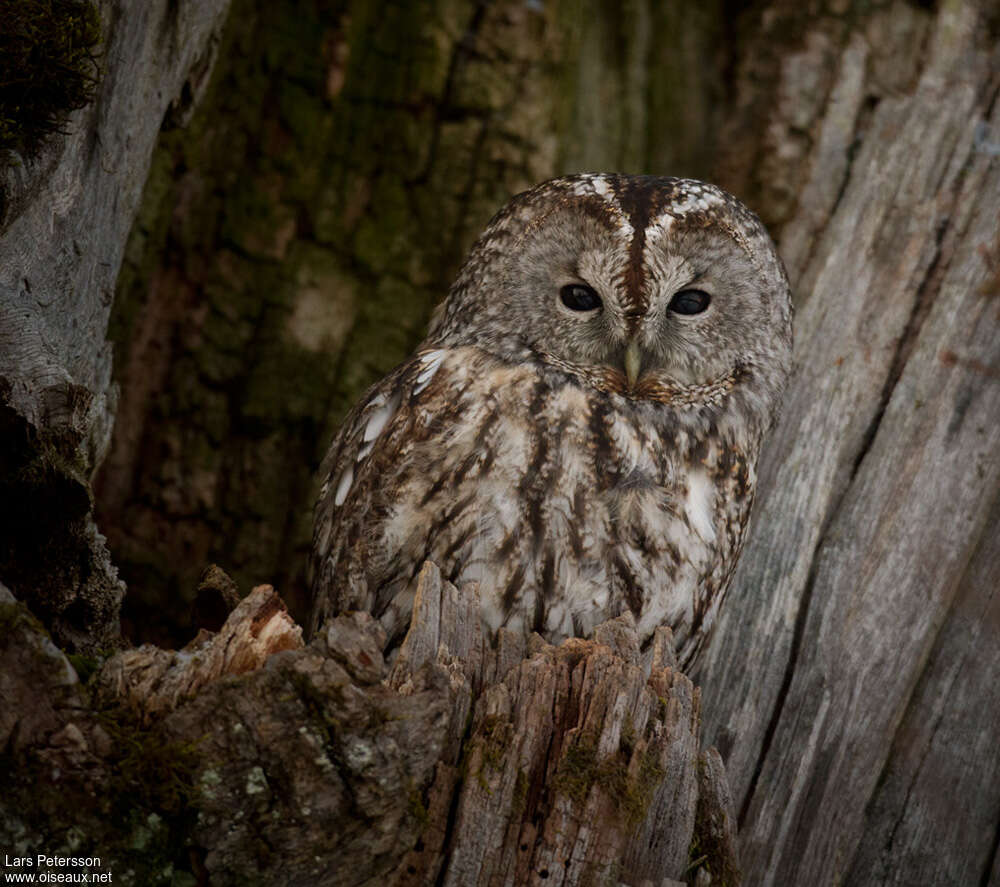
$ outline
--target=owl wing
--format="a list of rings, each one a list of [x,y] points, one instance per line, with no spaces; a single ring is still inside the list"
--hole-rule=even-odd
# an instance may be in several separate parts
[[[344,609],[374,610],[374,589],[366,588],[362,576],[337,574],[337,568],[347,547],[375,545],[379,540],[365,538],[364,528],[370,525],[369,514],[385,497],[377,494],[379,479],[383,472],[398,467],[412,441],[410,435],[417,414],[423,412],[428,389],[451,349],[423,349],[373,386],[348,415],[334,439],[321,468],[321,475],[325,478],[315,507],[312,554],[310,564],[313,604],[310,633],[314,632],[331,613]],[[352,557],[345,560],[355,565],[365,559]]]

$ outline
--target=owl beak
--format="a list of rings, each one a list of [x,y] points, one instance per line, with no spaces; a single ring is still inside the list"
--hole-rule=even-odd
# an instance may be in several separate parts
[[[626,348],[624,356],[624,367],[628,385],[630,389],[634,388],[641,371],[641,357],[638,343],[632,340]]]

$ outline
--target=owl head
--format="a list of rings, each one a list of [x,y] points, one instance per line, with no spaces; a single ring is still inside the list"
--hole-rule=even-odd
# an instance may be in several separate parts
[[[494,218],[472,250],[449,295],[432,324],[429,340],[447,346],[477,345],[503,359],[521,360],[535,356],[586,384],[638,401],[693,404],[727,386],[741,388],[760,416],[772,417],[789,368],[791,347],[791,299],[786,275],[771,239],[757,217],[732,196],[710,184],[685,179],[600,174],[559,177],[518,195]]]

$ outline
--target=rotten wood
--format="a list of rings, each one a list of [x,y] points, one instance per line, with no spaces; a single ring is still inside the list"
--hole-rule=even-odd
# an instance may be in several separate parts
[[[700,748],[700,693],[673,664],[671,632],[661,629],[645,657],[640,651],[633,621],[628,615],[601,626],[592,640],[569,639],[556,648],[536,636],[526,645],[505,634],[494,648],[481,635],[474,588],[456,589],[429,563],[421,573],[411,630],[391,666],[382,655],[387,636],[369,614],[353,613],[333,619],[307,647],[271,587],[258,587],[235,609],[218,635],[205,632],[178,653],[147,646],[111,657],[84,691],[69,663],[20,604],[8,595],[3,611],[21,627],[0,643],[4,698],[20,710],[28,693],[36,698],[37,719],[16,725],[18,777],[13,778],[7,804],[57,788],[60,798],[102,794],[113,811],[127,794],[133,818],[156,822],[159,841],[188,846],[194,867],[215,885],[244,884],[249,876],[272,884],[541,885],[606,884],[659,887],[671,879],[735,885],[739,877],[729,791],[718,753]],[[20,824],[53,843],[70,826],[81,829],[120,874],[130,864],[134,884],[150,874],[128,856],[136,835],[113,817],[98,819],[98,805],[44,803]],[[42,650],[49,667],[42,682],[27,666]],[[267,834],[268,854],[261,858],[259,835]],[[0,836],[12,825],[8,805]]]
[[[237,675],[260,668],[271,655],[284,650],[294,650],[303,647],[301,628],[290,618],[284,603],[271,586],[259,586],[238,604],[217,635],[204,629],[182,650],[172,652],[147,644],[114,657],[102,668],[95,689],[100,704],[126,706],[142,725],[147,725],[175,708],[179,702],[197,693],[201,687],[226,675]]]

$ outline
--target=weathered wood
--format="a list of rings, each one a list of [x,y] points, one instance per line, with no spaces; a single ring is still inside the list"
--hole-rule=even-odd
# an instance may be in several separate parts
[[[68,136],[56,136],[36,161],[3,166],[0,178],[5,214],[0,223],[0,487],[6,505],[0,519],[0,572],[19,598],[31,604],[62,644],[92,650],[118,644],[118,612],[123,590],[91,515],[90,477],[102,459],[110,439],[117,393],[111,378],[111,347],[105,338],[116,280],[164,114],[187,86],[192,97],[210,70],[215,40],[228,6],[228,0],[177,3],[167,0],[127,4],[105,0],[99,6],[104,28],[103,75],[94,103],[71,117]]]
[[[400,883],[520,885],[524,884],[569,885],[615,881],[637,884],[685,875],[695,834],[695,817],[699,799],[699,694],[673,664],[670,630],[659,631],[645,668],[630,614],[600,626],[591,641],[571,639],[554,648],[534,636],[523,660],[510,649],[522,642],[502,631],[495,649],[481,635],[475,586],[459,590],[442,579],[436,566],[427,564],[421,574],[411,625],[388,682],[404,688],[416,669],[432,661],[449,670],[453,694],[452,755],[446,756],[430,791],[431,807],[444,811],[440,796],[454,791],[449,823],[431,823],[435,843],[424,842],[423,855],[410,854]],[[728,823],[727,841],[715,841],[709,865],[736,871],[732,813],[726,813],[728,794],[720,759],[715,755],[701,793],[706,822]],[[472,723],[464,742],[454,743],[465,731],[471,706]]]
[[[201,687],[226,675],[237,675],[260,668],[271,655],[281,651],[298,649],[303,646],[301,628],[292,621],[283,602],[270,586],[259,586],[243,599],[217,634],[204,630],[181,651],[163,650],[149,644],[126,651],[111,659],[102,669],[95,688],[99,700],[126,707],[142,725],[148,725],[174,709],[182,701],[197,693]]]
[[[859,133],[853,152],[844,140],[815,155],[811,183],[784,231],[812,226],[819,234],[808,248],[793,246],[790,265],[803,303],[796,327],[797,375],[762,470],[763,501],[707,660],[695,676],[703,684],[708,736],[722,748],[740,806],[745,869],[754,884],[975,883],[986,876],[996,850],[997,808],[991,791],[967,809],[960,840],[954,833],[950,801],[919,792],[920,760],[933,753],[925,730],[944,725],[944,712],[972,718],[987,735],[1000,731],[1000,719],[985,687],[977,699],[948,692],[957,662],[977,653],[971,637],[956,637],[971,611],[987,615],[994,592],[987,566],[968,566],[994,546],[998,526],[990,511],[1000,489],[1000,339],[997,308],[1000,165],[981,132],[1000,133],[996,44],[989,41],[985,7],[968,1],[942,4],[927,31],[928,46],[905,88],[886,95],[878,85],[878,30],[854,34],[845,54],[870,61],[863,79],[853,65],[842,65],[815,128],[835,132],[845,109]],[[978,742],[973,731],[937,758],[942,784],[968,784],[998,767],[995,742],[982,762],[970,757]],[[953,841],[935,842],[933,863],[916,845],[919,835],[953,835]],[[821,205],[830,207],[825,226],[808,221]],[[829,177],[839,181],[836,200],[829,199]]]
[[[889,885],[901,883],[997,885],[997,873],[989,874],[990,857],[996,846],[996,815],[1000,807],[1000,755],[996,752],[1000,725],[1000,532],[1000,497],[996,499],[986,526],[992,529],[983,535],[965,573],[897,731],[890,754],[870,803],[869,824],[844,884],[851,885]]]
[[[668,662],[669,632],[661,633],[645,668],[630,615],[603,625],[591,641],[572,639],[555,648],[536,637],[514,657],[507,637],[495,648],[482,640],[475,595],[457,590],[429,563],[421,574],[412,627],[392,667],[382,657],[387,635],[367,613],[338,616],[306,648],[274,590],[260,586],[238,605],[217,635],[206,631],[179,653],[147,646],[118,654],[103,665],[87,693],[37,622],[8,594],[0,607],[12,629],[0,642],[3,700],[22,712],[33,694],[35,717],[16,723],[0,716],[0,740],[8,743],[19,765],[0,810],[0,839],[13,841],[19,829],[54,852],[67,829],[82,830],[124,883],[159,883],[146,858],[138,867],[126,850],[138,837],[115,814],[103,821],[97,806],[64,802],[89,793],[155,833],[157,842],[194,847],[194,869],[221,885],[248,883],[338,885],[385,883],[400,885],[656,885],[703,871],[698,883],[735,884],[738,879],[731,804],[721,760],[713,750],[699,752],[699,692]],[[22,798],[42,799],[27,820],[13,814]],[[47,664],[41,681],[25,667],[41,655]],[[48,790],[57,786],[62,805]]]

